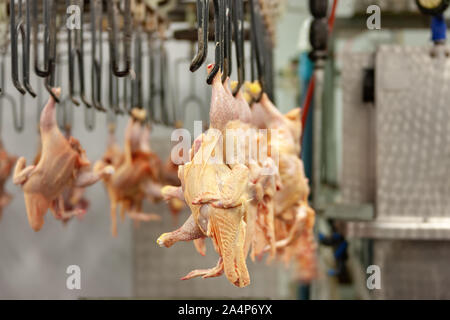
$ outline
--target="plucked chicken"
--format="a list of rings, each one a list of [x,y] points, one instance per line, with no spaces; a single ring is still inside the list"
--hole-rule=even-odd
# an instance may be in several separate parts
[[[182,227],[175,231],[161,235],[157,241],[160,246],[169,247],[179,241],[190,241],[210,237],[213,241],[214,246],[220,257],[216,266],[210,269],[192,271],[184,279],[189,279],[200,276],[204,278],[220,276],[223,272],[231,283],[239,287],[245,287],[250,283],[250,279],[246,264],[244,250],[246,235],[245,215],[249,194],[249,169],[244,165],[238,163],[232,169],[224,162],[223,151],[224,143],[222,134],[228,122],[240,118],[233,110],[233,98],[226,91],[221,82],[221,76],[220,71],[214,78],[212,89],[212,95],[210,113],[210,129],[195,142],[191,151],[191,161],[179,167],[179,175],[182,185],[183,196],[191,210],[192,214]],[[209,65],[208,72],[212,69],[213,65]]]
[[[267,95],[263,94],[261,101],[253,105],[252,114],[252,122],[259,127],[275,130],[276,134],[272,134],[269,140],[270,149],[278,156],[279,162],[278,166],[281,179],[282,188],[275,195],[275,234],[277,241],[276,246],[279,256],[287,263],[295,258],[301,270],[300,278],[305,281],[310,281],[315,274],[316,267],[315,254],[316,245],[314,241],[313,232],[315,213],[309,206],[308,202],[309,190],[308,181],[305,176],[303,164],[300,158],[301,114],[298,108],[291,111],[284,115],[272,104]],[[256,94],[253,86],[252,93]]]
[[[247,232],[245,251],[248,253],[251,247],[251,257],[253,261],[257,258],[261,258],[264,253],[265,246],[271,246],[270,259],[274,258],[275,254],[274,215],[273,197],[275,192],[281,186],[278,170],[272,159],[268,157],[267,140],[262,133],[258,132],[251,123],[251,109],[241,89],[237,94],[234,100],[234,108],[239,115],[239,119],[231,121],[227,124],[226,143],[232,142],[233,146],[228,146],[226,156],[231,155],[232,159],[226,158],[226,162],[232,166],[236,161],[248,167],[250,171],[250,182],[252,191],[246,216]],[[235,87],[236,83],[232,83],[232,87]],[[231,97],[231,91],[228,91]]]
[[[64,217],[61,218],[61,222],[65,225],[71,220],[75,217],[82,219],[86,213],[89,206],[89,202],[84,196],[85,188],[71,186],[64,189],[62,196],[63,196],[64,212],[65,212]],[[40,142],[39,145],[38,152],[33,162],[34,166],[38,164],[41,157],[42,148],[42,144]],[[68,141],[70,141],[71,133],[70,128],[65,128],[64,135]]]
[[[91,172],[90,164],[79,142],[74,138],[66,139],[57,126],[55,100],[51,97],[42,111],[40,121],[40,129],[42,148],[41,156],[37,164],[26,167],[26,159],[22,157],[18,160],[15,168],[13,182],[23,188],[28,219],[32,229],[38,231],[43,227],[45,215],[49,208],[57,220],[66,219],[81,212],[65,213],[63,193],[66,188],[75,187],[83,188],[92,185],[103,177],[111,175],[114,171],[114,167],[108,166],[97,172]],[[61,89],[53,89],[54,95],[59,96]]]
[[[95,170],[103,170],[106,166],[111,165],[115,168],[115,172],[112,176],[103,178],[110,200],[111,230],[112,236],[117,236],[117,208],[120,207],[120,216],[123,221],[127,215],[136,222],[142,221],[144,222],[160,220],[160,216],[155,214],[147,213],[142,212],[142,203],[145,198],[149,198],[154,199],[162,197],[160,190],[160,186],[154,186],[155,181],[158,177],[159,159],[151,150],[149,144],[149,127],[141,123],[146,116],[137,111],[133,112],[134,116],[130,117],[125,134],[125,143],[124,152],[122,153],[111,133],[109,141],[108,147],[102,159],[96,163]]]

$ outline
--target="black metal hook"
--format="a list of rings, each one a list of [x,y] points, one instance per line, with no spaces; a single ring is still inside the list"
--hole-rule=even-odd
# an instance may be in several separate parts
[[[251,15],[251,31],[254,38],[254,55],[258,77],[259,82],[261,87],[261,91],[259,95],[255,100],[256,102],[260,101],[264,92],[266,88],[266,84],[264,70],[264,57],[263,55],[264,51],[261,37],[265,34],[263,26],[262,28],[261,14],[259,5],[258,1],[249,0]]]
[[[196,55],[192,61],[190,67],[190,71],[194,72],[200,68],[200,67],[205,61],[207,57],[208,49],[209,20],[209,0],[197,0],[197,18],[198,40],[198,51]]]
[[[36,97],[36,94],[30,84],[30,45],[31,23],[31,14],[30,16],[31,7],[30,0],[26,0],[26,19],[25,24],[23,19],[22,0],[18,0],[18,21],[16,22],[15,0],[10,0],[10,24],[11,46],[12,77],[14,86],[17,88],[20,93],[25,94],[24,88],[29,92],[32,97]],[[23,84],[23,88],[20,83],[18,73],[19,66],[18,65],[18,38],[20,34],[22,37],[22,62]]]
[[[234,3],[233,11],[234,33],[234,37],[236,50],[237,72],[238,76],[238,80],[237,85],[233,92],[233,95],[236,96],[243,84],[245,80],[245,66],[244,37],[244,7],[243,0],[235,0]]]
[[[214,78],[219,70],[223,70],[222,65],[223,67],[223,53],[222,51],[223,47],[222,43],[223,35],[223,0],[213,0],[214,5],[214,9],[215,31],[214,29],[215,37],[215,63],[212,69],[207,78],[207,82],[210,86],[212,83]]]
[[[125,77],[129,75],[131,67],[131,58],[130,49],[132,37],[132,33],[131,10],[130,0],[124,0],[124,24],[123,43],[124,65],[124,69],[120,71],[117,56],[117,52],[116,45],[118,42],[116,35],[118,32],[117,28],[116,17],[118,13],[118,8],[115,0],[110,0],[107,5],[108,10],[109,28],[108,27],[109,34],[110,52],[111,66],[113,70],[114,75],[118,77]]]
[[[40,77],[45,78],[45,88],[58,104],[60,100],[53,92],[52,87],[54,84],[54,76],[56,65],[55,61],[56,59],[57,36],[56,21],[57,16],[56,13],[56,5],[54,0],[43,0],[44,30],[44,69],[40,69],[39,64],[39,57],[38,50],[39,52],[38,39],[38,12],[37,7],[38,5],[37,0],[33,0],[33,35],[34,57],[35,73]]]
[[[232,35],[232,24],[231,9],[232,11],[231,4],[231,0],[224,0],[223,28],[223,66],[222,83],[231,75],[232,68],[231,61],[232,57],[231,55],[232,41],[231,43]]]
[[[98,110],[103,112],[107,111],[103,106],[101,102],[102,84],[102,61],[103,57],[102,34],[102,25],[103,3],[101,0],[90,0],[91,20],[91,26],[92,30],[91,35],[92,57],[91,76],[91,83],[92,105]],[[98,50],[98,58],[97,55],[97,48]]]

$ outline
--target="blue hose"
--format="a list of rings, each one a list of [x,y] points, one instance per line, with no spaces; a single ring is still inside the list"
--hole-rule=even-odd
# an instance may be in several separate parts
[[[447,27],[446,26],[446,22],[444,17],[443,14],[441,14],[432,17],[431,27],[432,33],[432,38],[433,42],[442,42],[446,40],[446,31]]]

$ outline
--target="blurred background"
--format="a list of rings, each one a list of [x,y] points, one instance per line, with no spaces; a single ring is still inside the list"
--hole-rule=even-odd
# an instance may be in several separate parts
[[[295,107],[305,107],[310,80],[320,68],[324,76],[321,83],[316,82],[316,90],[323,99],[312,99],[305,127],[302,155],[308,177],[314,182],[313,205],[317,213],[316,232],[318,242],[319,276],[310,285],[295,281],[294,272],[280,263],[248,262],[252,284],[244,289],[234,288],[225,277],[184,281],[178,280],[192,269],[215,265],[217,256],[209,240],[206,258],[197,254],[192,243],[180,243],[169,249],[160,248],[155,241],[161,233],[173,230],[187,219],[189,212],[184,210],[175,222],[165,203],[144,206],[146,211],[161,214],[162,221],[142,224],[136,229],[129,220],[119,223],[118,238],[110,236],[109,198],[101,182],[86,190],[89,210],[81,221],[75,219],[65,226],[48,215],[43,230],[35,234],[28,225],[22,191],[9,180],[4,187],[14,198],[4,210],[0,226],[0,299],[77,299],[81,298],[216,299],[222,298],[289,299],[434,299],[450,297],[446,289],[450,276],[446,263],[450,255],[450,188],[449,183],[450,131],[448,106],[450,73],[449,50],[441,38],[432,37],[437,31],[429,26],[450,18],[450,11],[423,14],[414,0],[337,0],[333,32],[328,37],[327,57],[320,66],[311,58],[310,27],[313,17],[307,0],[274,0],[273,49],[270,45],[273,99],[280,110],[286,112]],[[143,95],[144,103],[154,106],[155,118],[151,134],[151,148],[164,160],[168,159],[172,144],[170,139],[175,120],[181,120],[191,132],[194,119],[207,121],[211,90],[206,83],[206,67],[191,74],[189,66],[197,46],[195,1],[183,0],[143,1],[165,30],[155,31],[152,37],[143,37],[141,56],[142,92],[131,86],[125,97]],[[32,73],[31,84],[37,94],[36,98],[18,93],[11,80],[10,6],[30,1],[2,1],[0,19],[3,41],[9,43],[0,58],[2,76],[1,119],[0,137],[8,153],[32,159],[36,155],[39,138],[37,127],[38,114],[49,97],[42,80]],[[79,139],[92,163],[102,157],[108,137],[107,123],[116,122],[116,138],[121,144],[127,118],[75,107],[68,98],[67,33],[62,26],[58,31],[56,83],[63,88],[63,108],[58,109],[62,124],[66,120],[72,124],[72,135]],[[109,97],[109,47],[107,31],[103,31],[96,43],[102,66],[101,100],[106,104]],[[90,1],[85,1],[84,38],[86,90],[91,95],[92,48],[89,15]],[[81,290],[68,290],[66,268],[77,264],[81,269]],[[381,10],[381,29],[368,30],[366,8],[376,4]],[[378,265],[381,271],[381,289],[371,290],[367,286],[369,265]],[[250,73],[250,42],[248,38],[245,44],[246,70]],[[207,63],[214,62],[214,43],[210,42]],[[313,146],[320,151],[319,166],[314,166]],[[315,127],[312,115],[321,115],[320,128]],[[332,16],[334,0],[328,3],[328,17]],[[233,63],[232,79],[236,79],[236,64]],[[169,118],[165,122],[162,110],[168,110]],[[315,101],[320,103],[321,114],[317,113]],[[313,139],[314,135],[321,137],[319,144]],[[89,118],[95,116],[95,129]],[[133,39],[131,53],[137,45]],[[133,58],[133,68],[139,62]]]

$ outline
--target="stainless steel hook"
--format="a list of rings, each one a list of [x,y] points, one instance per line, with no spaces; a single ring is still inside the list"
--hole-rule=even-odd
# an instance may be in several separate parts
[[[92,104],[94,108],[105,113],[106,111],[101,102],[102,90],[102,61],[103,57],[102,34],[102,24],[103,4],[101,0],[90,0],[91,22],[91,26],[92,30],[91,35],[92,59],[91,74],[91,84]]]
[[[131,48],[132,32],[131,9],[130,0],[124,0],[124,25],[123,42],[124,64],[124,69],[122,70],[119,69],[119,64],[117,58],[117,53],[116,44],[119,42],[115,35],[118,33],[116,19],[118,13],[117,0],[112,0],[107,3],[108,13],[109,27],[108,29],[110,48],[111,63],[114,75],[118,77],[125,77],[129,75],[131,67],[130,46]]]
[[[26,0],[26,19],[24,23],[22,6],[23,8],[22,0],[18,0],[17,11],[17,18],[16,15],[16,8],[14,0],[10,0],[10,27],[11,49],[12,77],[13,83],[20,93],[25,94],[27,90],[32,97],[36,97],[36,94],[30,84],[30,45],[31,23],[31,17],[30,13],[31,9],[31,5],[30,0]],[[18,40],[19,34],[22,38],[22,66],[23,86],[20,84],[18,72],[19,74]]]

